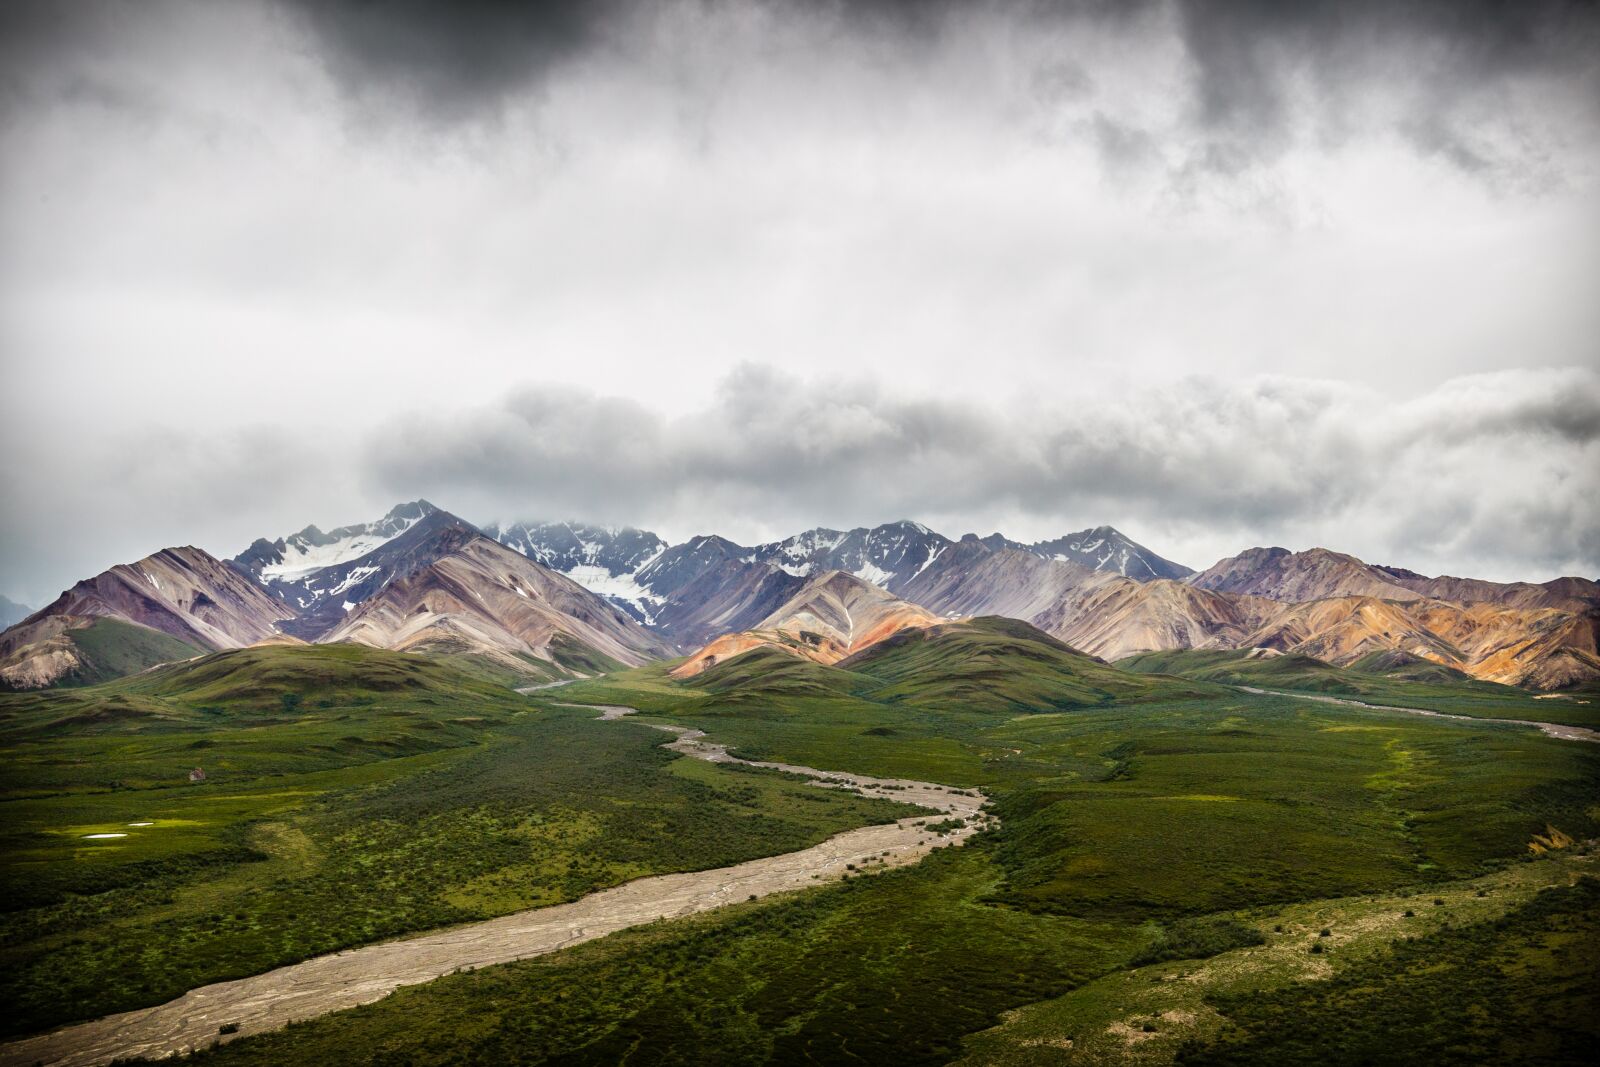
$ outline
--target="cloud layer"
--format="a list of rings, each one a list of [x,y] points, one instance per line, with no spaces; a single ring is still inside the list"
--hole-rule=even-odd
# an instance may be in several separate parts
[[[40,600],[80,576],[178,539],[231,553],[256,536],[357,520],[419,494],[474,517],[567,515],[747,537],[902,517],[1031,537],[1107,521],[1194,565],[1260,541],[1329,545],[1422,568],[1518,577],[1600,569],[1594,510],[1594,353],[1600,315],[1600,11],[1567,2],[1270,3],[1235,0],[931,3],[732,0],[523,4],[269,0],[16,3],[0,9],[0,493],[0,592]]]
[[[570,518],[650,527],[676,539],[711,531],[752,543],[818,525],[846,528],[910,517],[950,533],[1000,531],[1028,540],[1109,522],[1167,555],[1201,567],[1252,544],[1324,545],[1421,570],[1511,579],[1600,572],[1600,373],[1574,369],[1460,377],[1412,401],[1336,383],[1270,377],[1228,385],[1200,377],[1118,394],[1085,392],[1016,408],[898,393],[872,379],[808,381],[750,364],[722,379],[698,409],[670,416],[634,400],[561,386],[520,388],[495,403],[450,413],[419,406],[367,431],[330,427],[308,439],[272,427],[198,437],[167,431],[74,457],[83,469],[104,469],[95,482],[50,486],[28,472],[9,472],[11,497],[32,503],[7,512],[2,564],[58,577],[58,584],[165,544],[193,540],[220,554],[234,554],[256,536],[280,536],[311,520],[327,526],[373,517],[396,501],[424,496],[473,520]]]

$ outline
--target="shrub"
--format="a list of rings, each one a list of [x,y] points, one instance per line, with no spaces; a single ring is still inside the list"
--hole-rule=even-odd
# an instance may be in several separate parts
[[[1177,959],[1203,959],[1236,949],[1265,943],[1265,937],[1255,928],[1231,919],[1187,919],[1176,921],[1162,930],[1155,943],[1131,960],[1129,965],[1137,966]]]

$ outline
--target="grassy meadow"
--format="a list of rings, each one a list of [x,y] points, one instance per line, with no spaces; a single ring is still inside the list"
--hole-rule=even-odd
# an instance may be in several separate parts
[[[7,843],[19,905],[6,919],[7,998],[25,1006],[15,1030],[166,998],[185,987],[336,947],[561,900],[650,871],[708,867],[800,847],[844,827],[892,817],[897,808],[747,770],[676,758],[640,722],[602,723],[564,703],[633,705],[644,719],[700,728],[746,757],[983,789],[1000,825],[916,865],[631,930],[554,954],[405,988],[383,1001],[201,1052],[200,1062],[501,1063],[1162,1063],[1563,1062],[1589,1035],[1597,985],[1593,956],[1578,949],[1598,921],[1588,843],[1600,829],[1600,746],[1548,738],[1533,728],[1435,719],[1242,692],[1214,679],[1117,670],[1008,623],[908,638],[832,669],[759,650],[679,683],[662,663],[524,697],[425,658],[335,651],[336,699],[292,681],[307,667],[267,652],[236,692],[216,656],[177,675],[5,702]],[[137,837],[93,842],[82,835],[139,820],[155,823]],[[1501,1031],[1481,1025],[1486,1004],[1519,998]],[[197,761],[209,768],[204,786],[169,780]]]
[[[842,829],[897,817],[901,806],[808,787],[777,775],[677,758],[659,748],[661,733],[633,723],[598,723],[588,711],[544,705],[424,659],[348,646],[233,652],[99,689],[0,699],[3,716],[4,912],[0,917],[0,990],[12,1008],[4,1023],[11,1034],[169,999],[198,984],[250,974],[341,947],[562,901],[642,875],[717,866],[808,846]],[[207,771],[204,783],[187,781],[196,765]]]

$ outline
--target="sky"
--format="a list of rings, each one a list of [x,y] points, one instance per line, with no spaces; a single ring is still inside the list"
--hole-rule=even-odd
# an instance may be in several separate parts
[[[701,0],[527,4],[261,0],[12,1],[0,9],[0,593],[39,606],[76,580],[174,543],[232,556],[257,537],[367,520],[418,496],[472,520],[573,519],[751,541],[911,517],[949,534],[1002,532],[1025,541],[1109,523],[1166,556],[1200,568],[1252,545],[1325,546],[1421,571],[1514,580],[1600,572],[1600,6],[1568,2],[1295,3],[1243,0],[922,3]]]

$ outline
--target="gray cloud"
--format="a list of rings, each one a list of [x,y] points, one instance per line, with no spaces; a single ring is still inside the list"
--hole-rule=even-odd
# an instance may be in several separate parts
[[[422,0],[294,0],[291,4],[315,32],[331,75],[349,92],[366,101],[386,96],[435,117],[450,120],[470,118],[499,105],[506,96],[542,79],[564,62],[600,45],[607,22],[618,16],[623,5],[612,0],[460,0],[445,5]]]
[[[1193,564],[1259,541],[1327,544],[1395,562],[1506,577],[1596,569],[1594,377],[1547,368],[1591,363],[1600,323],[1600,45],[1595,4],[1090,2],[878,3],[682,0],[546,6],[231,0],[0,4],[0,493],[0,592],[37,599],[108,564],[180,539],[230,554],[256,536],[359,520],[422,493],[471,517],[560,514],[749,538],[911,515],[951,531],[998,528],[1026,538],[1108,521]]]
[[[1086,403],[1000,411],[979,404],[899,398],[874,382],[809,382],[749,366],[724,379],[704,409],[665,419],[635,403],[573,392],[519,392],[499,406],[444,421],[410,415],[375,435],[365,453],[373,482],[397,497],[419,490],[503,517],[570,517],[656,523],[679,532],[762,536],[818,523],[849,526],[912,516],[953,530],[1001,528],[1039,536],[1105,520],[1151,536],[1160,551],[1186,549],[1197,562],[1264,540],[1327,544],[1385,561],[1456,571],[1488,567],[1500,576],[1600,570],[1600,375],[1577,369],[1456,379],[1411,402],[1335,383],[1280,378],[1233,384],[1196,378]]]
[[[1026,70],[1033,94],[1045,105],[1094,103],[1093,127],[1112,170],[1152,156],[1139,150],[1139,124],[1110,115],[1119,102],[1094,92],[1105,56],[1083,55],[1083,41],[1106,34],[1122,49],[1177,47],[1192,74],[1180,87],[1186,96],[1182,126],[1167,130],[1172,189],[1179,197],[1195,197],[1197,183],[1212,177],[1231,179],[1274,162],[1300,141],[1338,142],[1381,121],[1416,152],[1495,181],[1528,181],[1550,165],[1546,131],[1485,120],[1485,103],[1503,108],[1531,88],[1559,94],[1569,106],[1593,110],[1600,95],[1600,8],[1567,0],[1424,0],[1412,3],[1335,0],[1140,0],[1130,3],[1021,0],[840,3],[733,0],[669,3],[481,0],[445,5],[413,0],[381,5],[364,0],[283,0],[313,32],[320,55],[345,91],[366,103],[390,101],[449,123],[495,114],[510,95],[541,83],[564,64],[606,53],[638,61],[691,35],[719,39],[728,63],[758,62],[769,49],[825,49],[852,38],[879,56],[949,52],[974,65],[985,61],[980,50],[1005,41],[1007,61]]]
[[[818,381],[749,364],[706,386],[702,405],[673,415],[634,399],[560,385],[519,388],[492,405],[452,410],[418,406],[368,430],[330,425],[299,432],[264,425],[208,434],[154,428],[104,441],[60,440],[53,465],[6,469],[4,491],[15,502],[0,523],[0,573],[13,576],[8,592],[42,601],[77,578],[168,544],[192,543],[229,556],[258,536],[278,536],[312,521],[327,526],[374,517],[399,500],[424,496],[471,519],[577,519],[651,527],[675,539],[712,531],[749,543],[820,525],[847,527],[913,517],[953,535],[968,531],[1037,539],[1108,521],[1167,555],[1201,566],[1253,544],[1323,545],[1419,570],[1509,579],[1600,572],[1600,372],[1575,368],[1459,377],[1411,400],[1328,381],[1268,377],[1238,383],[1194,377],[1112,394],[1092,391],[1004,408],[978,401],[905,396],[872,378]]]

